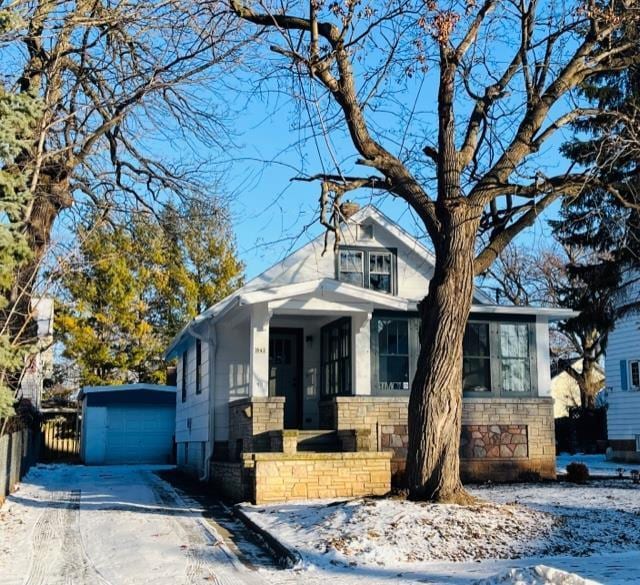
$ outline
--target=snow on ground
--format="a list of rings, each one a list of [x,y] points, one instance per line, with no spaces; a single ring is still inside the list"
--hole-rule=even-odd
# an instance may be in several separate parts
[[[512,569],[503,574],[479,581],[476,585],[588,585],[597,584],[595,581],[584,579],[574,574],[541,565],[520,569]]]
[[[156,468],[148,466],[110,467],[93,467],[55,465],[34,467],[0,510],[0,584],[5,585],[189,585],[211,581],[228,585],[257,582],[245,577],[247,573],[213,530],[205,524],[199,512],[186,503],[172,488],[153,473]]]
[[[582,454],[577,454],[571,455],[566,453],[562,453],[556,457],[556,465],[557,473],[561,475],[566,474],[566,466],[572,462],[578,462],[586,464],[592,476],[606,476],[617,477],[619,468],[623,470],[623,477],[629,478],[632,470],[636,470],[640,471],[640,464],[607,461],[605,455],[601,454],[592,455]]]
[[[640,555],[640,487],[628,481],[604,480],[581,486],[566,484],[524,484],[473,488],[472,492],[487,503],[470,506],[438,505],[410,502],[398,499],[362,499],[330,503],[324,502],[263,506],[243,506],[243,510],[255,521],[301,554],[307,567],[322,571],[339,566],[350,568],[354,571],[377,569],[379,575],[412,574],[417,581],[428,583],[474,583],[468,579],[501,575],[516,567],[527,568],[542,564],[576,573],[603,583],[639,583],[640,576],[622,560],[624,553],[637,565]],[[540,579],[519,581],[524,584],[564,582]],[[574,585],[582,582],[574,575],[563,583]]]
[[[330,581],[338,585],[523,585],[627,585],[640,583],[640,487],[621,480],[599,481],[582,487],[565,484],[516,485],[473,488],[476,494],[490,503],[471,507],[441,507],[440,511],[398,500],[379,499],[273,506],[245,507],[254,518],[303,555],[305,564],[295,570],[277,570],[264,562],[254,571],[241,564],[227,545],[202,517],[197,503],[181,495],[154,474],[151,467],[91,467],[54,465],[34,468],[0,510],[0,584],[5,585],[185,585],[212,582],[222,585],[327,585]],[[323,523],[329,522],[334,529],[324,532]],[[552,550],[562,556],[548,556]]]

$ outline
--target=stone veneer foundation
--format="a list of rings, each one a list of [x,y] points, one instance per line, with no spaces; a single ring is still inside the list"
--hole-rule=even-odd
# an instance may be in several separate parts
[[[516,480],[525,474],[537,474],[543,478],[555,478],[555,436],[552,398],[545,397],[519,398],[496,398],[472,397],[464,399],[462,417],[461,475],[465,481],[505,481]],[[399,473],[404,469],[408,439],[407,425],[408,397],[344,396],[323,401],[320,406],[320,419],[322,428],[346,429],[361,428],[371,428],[372,443],[377,450],[391,449],[394,454],[392,461],[392,473]]]
[[[407,420],[408,397],[346,396],[323,401],[320,405],[321,427],[336,431],[343,453],[296,452],[297,431],[283,431],[284,397],[247,398],[230,403],[230,425],[227,461],[211,461],[211,478],[223,495],[235,501],[250,500],[256,503],[279,502],[312,498],[352,497],[384,494],[389,492],[392,472],[400,476],[404,469],[408,440]],[[463,400],[461,447],[461,474],[464,481],[510,481],[536,474],[543,478],[555,478],[555,441],[552,398],[494,398],[474,397]]]

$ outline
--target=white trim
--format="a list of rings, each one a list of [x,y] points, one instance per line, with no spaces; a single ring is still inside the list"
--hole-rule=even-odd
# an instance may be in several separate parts
[[[527,315],[544,317],[550,320],[562,320],[578,316],[580,312],[569,309],[542,307],[520,306],[498,305],[476,305],[471,306],[471,313],[479,313],[511,315]]]

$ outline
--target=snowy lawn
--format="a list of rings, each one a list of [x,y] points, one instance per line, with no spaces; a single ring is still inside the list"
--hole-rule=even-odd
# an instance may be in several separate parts
[[[636,470],[640,471],[640,464],[627,463],[610,461],[606,460],[605,455],[601,454],[592,455],[582,454],[577,454],[571,455],[566,453],[562,453],[556,457],[556,468],[559,475],[566,475],[566,467],[569,463],[574,462],[584,463],[589,469],[591,475],[604,477],[606,476],[617,477],[619,468],[623,470],[623,476],[627,478],[631,476],[631,471]]]
[[[243,511],[287,545],[298,550],[307,566],[383,567],[394,572],[428,572],[436,564],[448,563],[452,575],[457,564],[516,559],[544,559],[546,565],[558,566],[548,560],[559,557],[584,560],[578,564],[585,566],[585,576],[594,575],[602,578],[602,571],[590,570],[588,556],[632,553],[637,562],[640,545],[640,486],[627,481],[603,480],[580,486],[565,483],[551,484],[522,484],[471,488],[472,492],[486,502],[471,506],[437,505],[411,502],[399,499],[360,499],[348,501],[262,506],[243,505]],[[529,580],[519,580],[508,571],[498,579],[486,583],[585,583],[576,577],[535,578],[537,568],[529,570]],[[612,577],[600,583],[640,582],[640,572],[629,581],[624,577],[617,581]],[[510,567],[504,562],[499,568]]]

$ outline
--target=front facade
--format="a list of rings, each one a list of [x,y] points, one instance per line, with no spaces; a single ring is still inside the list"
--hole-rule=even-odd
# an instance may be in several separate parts
[[[297,443],[292,451],[349,451],[392,454],[391,471],[401,473],[406,453],[408,395],[418,355],[418,328],[417,302],[426,295],[434,259],[422,245],[370,206],[343,223],[340,250],[323,252],[323,238],[314,240],[193,321],[173,342],[167,355],[178,359],[176,435],[179,462],[205,478],[212,474],[220,481],[236,472],[228,465],[248,453],[285,452],[287,441]],[[463,430],[461,451],[463,475],[470,479],[514,479],[528,471],[546,477],[555,475],[555,452],[548,344],[548,321],[568,315],[555,310],[497,307],[477,293],[465,337]]]
[[[609,444],[612,449],[614,458],[622,460],[640,461],[640,344],[639,340],[640,318],[639,313],[631,313],[618,319],[615,329],[609,335],[605,364],[607,400],[607,427]],[[625,303],[637,302],[640,294],[637,285],[626,289]]]

